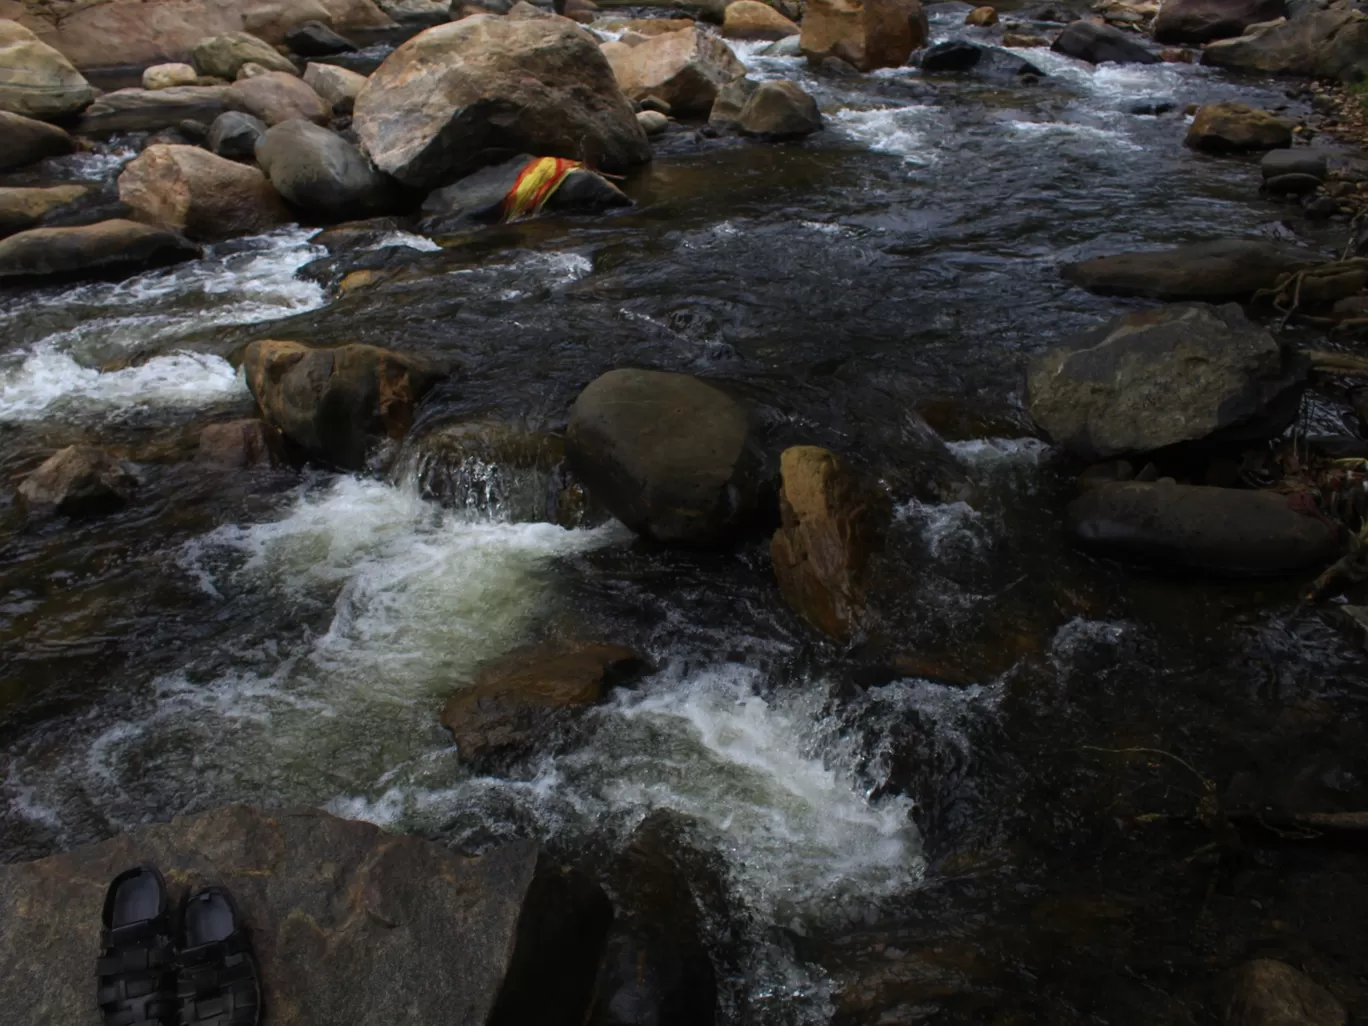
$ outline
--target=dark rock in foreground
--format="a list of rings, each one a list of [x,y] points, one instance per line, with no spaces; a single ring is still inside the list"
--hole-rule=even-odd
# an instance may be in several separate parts
[[[117,219],[79,227],[39,228],[22,232],[0,241],[0,279],[104,273],[115,270],[133,273],[148,267],[162,266],[197,257],[199,249],[173,230]]]
[[[93,1021],[93,976],[105,887],[118,872],[145,861],[161,868],[176,898],[211,883],[230,888],[250,929],[261,970],[267,1024],[274,1026],[393,1026],[402,1022],[512,1026],[518,1022],[579,1023],[588,1011],[596,967],[612,913],[602,891],[584,878],[539,864],[536,844],[522,841],[472,859],[417,837],[385,834],[376,827],[310,810],[268,812],[240,805],[147,827],[37,862],[0,866],[0,979],[5,980],[5,1019],[30,1026]]]
[[[1306,362],[1284,350],[1268,332],[1248,320],[1237,305],[1218,307],[1183,305],[1129,313],[1081,334],[1033,361],[1028,372],[1028,400],[1032,417],[1051,439],[1085,459],[1098,461],[1129,453],[1146,453],[1172,445],[1217,437],[1229,440],[1271,437],[1285,428],[1296,415],[1306,380]]]
[[[1057,38],[1050,48],[1056,52],[1095,64],[1104,63],[1133,63],[1148,64],[1159,63],[1161,59],[1142,45],[1135,36],[1107,25],[1081,20],[1071,23]]]
[[[293,119],[271,127],[258,141],[255,151],[257,161],[277,192],[295,207],[313,217],[329,220],[365,217],[384,212],[395,205],[397,197],[391,182],[377,170],[360,150],[336,133],[304,120]]]
[[[1343,528],[1311,512],[1303,512],[1299,498],[1271,492],[1159,483],[1110,483],[1089,491],[1070,504],[1067,518],[1070,532],[1079,543],[1107,554],[1167,567],[1174,566],[1241,576],[1279,574],[1322,567],[1340,555],[1345,541]]]
[[[1067,281],[1101,295],[1129,296],[1168,300],[1228,301],[1249,299],[1256,291],[1273,286],[1280,276],[1322,263],[1325,259],[1308,250],[1260,240],[1224,240],[1184,245],[1164,250],[1118,254],[1065,265],[1060,272]]]

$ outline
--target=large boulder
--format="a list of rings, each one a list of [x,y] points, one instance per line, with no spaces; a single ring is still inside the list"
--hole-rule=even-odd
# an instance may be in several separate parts
[[[431,231],[450,231],[474,225],[495,223],[508,217],[508,198],[524,169],[538,158],[523,154],[503,163],[485,168],[429,195],[423,204],[424,228]],[[569,172],[535,212],[587,214],[629,205],[631,201],[621,190],[601,176],[583,167]]]
[[[1144,47],[1135,36],[1124,32],[1109,25],[1080,20],[1067,26],[1051,46],[1052,50],[1093,64],[1108,63],[1128,63],[1151,64],[1160,62],[1161,58]]]
[[[0,279],[104,273],[115,270],[131,272],[190,259],[198,255],[198,249],[179,234],[168,229],[127,220],[115,219],[78,227],[36,228],[0,240]]]
[[[614,687],[632,683],[647,669],[647,663],[637,652],[619,645],[560,642],[517,651],[482,669],[471,683],[455,692],[443,708],[440,721],[452,734],[458,746],[459,758],[466,763],[523,752],[550,730],[565,710],[594,704],[604,699]]]
[[[137,484],[136,478],[121,461],[102,450],[88,445],[73,445],[59,451],[34,470],[19,486],[18,494],[28,516],[92,516],[112,512],[126,505]]]
[[[307,455],[346,469],[361,469],[372,446],[382,439],[403,437],[411,426],[418,403],[443,374],[423,360],[368,345],[351,344],[335,348],[313,348],[294,341],[264,340],[249,344],[242,359],[247,383],[265,420]]]
[[[1291,126],[1268,112],[1233,102],[1219,102],[1199,107],[1186,136],[1185,143],[1189,148],[1213,154],[1225,154],[1290,147],[1292,142]]]
[[[6,1020],[24,1024],[89,1022],[92,1015],[92,977],[106,886],[131,865],[155,864],[167,878],[172,903],[207,885],[228,885],[249,929],[259,966],[267,1021],[283,1026],[393,1026],[400,1023],[459,1023],[474,1026],[582,1022],[591,1004],[594,975],[613,913],[599,886],[542,859],[534,842],[514,842],[475,858],[417,836],[385,833],[371,824],[340,819],[316,810],[267,811],[243,806],[230,806],[125,832],[109,840],[35,862],[0,865],[0,977],[5,979]]]
[[[771,541],[771,557],[781,592],[788,604],[814,626],[837,641],[847,641],[865,616],[867,585],[875,558],[881,550],[892,509],[882,489],[827,450],[810,445],[787,448],[781,456],[780,526]]]
[[[239,111],[228,111],[218,116],[211,124],[205,140],[205,146],[212,152],[223,157],[236,160],[255,160],[256,147],[269,128],[260,119]]]
[[[291,120],[270,128],[256,145],[256,159],[278,193],[294,206],[314,217],[326,220],[354,220],[382,213],[393,205],[395,197],[391,184],[356,147],[332,131],[302,120]]]
[[[574,473],[588,488],[591,495],[631,529],[660,542],[701,545],[725,542],[751,521],[757,509],[762,461],[752,434],[748,410],[721,390],[688,375],[622,368],[597,377],[573,404],[567,432],[567,459]]]
[[[1264,329],[1249,321],[1236,304],[1216,307],[1192,304],[1129,313],[1081,334],[1032,361],[1028,371],[1028,402],[1032,417],[1052,440],[1088,460],[1099,461],[1130,453],[1145,453],[1176,444],[1217,437],[1229,439],[1270,437],[1285,428],[1297,414],[1306,378],[1306,365],[1286,350]]]
[[[1348,82],[1358,81],[1368,70],[1368,17],[1355,9],[1338,9],[1310,12],[1287,21],[1260,26],[1240,37],[1211,43],[1203,52],[1202,64],[1257,74],[1272,74],[1335,79]]]
[[[864,71],[885,67],[897,67],[906,63],[913,51],[925,45],[929,38],[928,20],[919,0],[809,0],[801,25],[800,49],[812,63],[819,63],[829,57],[835,57]]]
[[[244,64],[253,63],[272,71],[293,75],[298,74],[292,62],[265,41],[249,33],[240,31],[226,33],[203,39],[196,43],[191,52],[193,64],[200,75],[234,81]]]
[[[78,125],[78,130],[82,135],[101,136],[126,132],[153,132],[177,126],[186,119],[208,124],[229,108],[227,86],[184,86],[156,89],[129,88],[115,91],[102,96],[86,109]]]
[[[1309,569],[1329,563],[1341,553],[1345,542],[1343,528],[1317,513],[1313,505],[1297,497],[1273,492],[1160,483],[1108,483],[1088,491],[1069,505],[1067,516],[1069,530],[1077,541],[1102,553],[1164,566],[1178,566],[1232,575],[1268,575]]]
[[[298,77],[280,72],[269,72],[240,80],[228,89],[226,98],[229,105],[259,118],[269,126],[296,119],[309,121],[324,126],[331,120],[331,107],[308,85]]]
[[[654,36],[624,50],[609,51],[608,58],[617,81],[628,98],[637,101],[652,96],[668,104],[675,115],[705,114],[711,107],[720,87],[745,74],[745,67],[720,37],[695,27],[676,32]]]
[[[0,110],[38,119],[54,119],[74,114],[85,108],[94,98],[94,90],[62,53],[41,41],[30,31],[14,21],[0,20]]]
[[[65,155],[75,151],[76,141],[62,129],[28,117],[0,110],[0,138],[4,138],[4,145],[0,147],[0,171],[25,166],[48,157]]]
[[[353,111],[356,99],[367,82],[366,76],[332,64],[310,63],[305,68],[303,79],[337,115],[350,115]]]
[[[822,116],[816,100],[793,82],[785,80],[768,80],[760,83],[750,96],[740,112],[738,122],[742,131],[750,135],[772,139],[794,139],[811,134],[822,129]]]
[[[213,240],[263,232],[292,220],[291,214],[262,172],[194,146],[159,144],[151,146],[125,167],[118,179],[119,197],[141,221],[173,227],[194,239]]]
[[[89,185],[64,185],[52,187],[16,188],[0,187],[0,238],[38,226],[46,215],[85,196],[91,190]]]
[[[1313,266],[1325,259],[1308,250],[1261,240],[1223,240],[1189,244],[1163,250],[1116,254],[1065,265],[1061,273],[1067,281],[1098,294],[1177,301],[1188,300],[1215,301],[1248,300],[1257,291],[1271,287],[1283,275]]]
[[[1225,1026],[1344,1026],[1348,1019],[1346,1010],[1337,998],[1302,972],[1283,962],[1259,957],[1226,974],[1218,986],[1221,998],[1221,1017]]]
[[[1153,35],[1157,42],[1168,44],[1203,44],[1216,40],[1240,36],[1249,26],[1278,19],[1286,14],[1285,0],[1163,0],[1153,26]]]
[[[395,50],[371,76],[355,102],[354,126],[363,146],[379,168],[409,186],[430,189],[459,179],[489,162],[484,152],[498,149],[588,160],[611,172],[650,159],[650,146],[594,37],[565,19],[514,20],[492,15],[477,15],[424,31]]]
[[[724,37],[745,40],[779,40],[801,33],[800,27],[769,5],[758,0],[734,0],[725,9],[722,31]]]

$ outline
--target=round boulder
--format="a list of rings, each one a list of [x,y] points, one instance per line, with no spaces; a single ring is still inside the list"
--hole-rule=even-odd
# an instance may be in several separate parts
[[[256,159],[275,188],[289,203],[315,217],[327,220],[358,219],[381,213],[393,203],[393,193],[389,182],[356,147],[332,131],[303,120],[291,120],[270,128],[256,145]]]
[[[192,238],[212,240],[262,232],[293,220],[289,212],[261,170],[223,158],[198,147],[167,144],[152,145],[125,167],[118,179],[119,198],[133,210],[139,220],[168,226],[183,231]]]
[[[246,112],[262,120],[269,126],[295,119],[302,119],[326,126],[331,117],[330,106],[308,85],[293,75],[271,71],[248,78],[241,78],[226,91],[225,98],[229,106]]]
[[[786,80],[767,80],[760,83],[751,95],[740,112],[739,123],[742,131],[749,135],[772,139],[789,139],[803,137],[822,129],[822,116],[816,100],[794,83]]]
[[[1292,140],[1291,126],[1268,112],[1232,102],[1222,102],[1202,106],[1198,109],[1184,142],[1190,149],[1213,154],[1225,154],[1291,147]]]
[[[617,369],[598,378],[584,390],[573,405],[567,432],[567,457],[574,474],[587,485],[591,495],[632,530],[662,543],[709,545],[726,542],[751,521],[757,507],[762,460],[752,435],[748,411],[724,392],[689,375],[634,369]]]
[[[239,111],[229,111],[218,116],[211,125],[205,143],[208,149],[219,156],[236,160],[254,160],[256,146],[267,130],[266,124],[260,119]]]
[[[102,450],[88,445],[74,445],[59,451],[41,465],[21,483],[17,493],[29,516],[91,516],[112,512],[126,505],[136,485],[136,478],[119,460]]]
[[[184,63],[167,63],[151,66],[144,70],[141,81],[143,90],[154,90],[197,85],[199,76],[194,67]]]

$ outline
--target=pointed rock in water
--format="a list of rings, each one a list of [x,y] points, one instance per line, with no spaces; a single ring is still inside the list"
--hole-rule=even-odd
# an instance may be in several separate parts
[[[55,119],[78,113],[92,102],[95,91],[61,52],[40,41],[36,35],[14,21],[0,20],[0,110],[37,119]]]
[[[28,516],[93,516],[112,512],[126,505],[137,484],[137,479],[122,462],[99,448],[86,445],[73,445],[57,452],[28,476],[19,486],[18,494]]]
[[[1286,428],[1296,416],[1307,379],[1307,363],[1246,317],[1236,304],[1214,307],[1192,304],[1129,313],[1081,334],[1032,361],[1028,371],[1028,404],[1033,419],[1053,441],[1090,462],[1132,453],[1147,453],[1174,445],[1210,439],[1251,440],[1272,437]]]
[[[1199,107],[1187,134],[1185,144],[1192,149],[1213,154],[1226,154],[1291,147],[1292,141],[1291,126],[1268,112],[1232,102],[1220,102]]]
[[[1093,64],[1108,63],[1131,63],[1148,64],[1159,63],[1161,59],[1142,45],[1137,37],[1110,26],[1081,20],[1072,23],[1060,34],[1052,45],[1052,50]]]
[[[290,120],[269,129],[258,141],[255,152],[258,163],[278,193],[294,206],[312,216],[326,220],[358,219],[382,213],[394,206],[397,200],[397,191],[358,149],[334,132],[303,120]]]
[[[1241,36],[1250,25],[1272,21],[1286,15],[1285,0],[1164,0],[1154,21],[1153,36],[1157,42],[1165,44],[1204,44],[1220,39]]]
[[[155,864],[166,872],[173,902],[207,885],[228,885],[252,933],[268,1020],[302,1026],[467,1023],[477,1026],[530,1023],[582,1023],[589,1012],[595,975],[612,916],[611,903],[589,878],[547,862],[534,842],[518,841],[473,858],[417,836],[384,832],[372,824],[341,819],[316,810],[262,810],[237,804],[124,832],[109,840],[35,862],[0,865],[0,978],[4,978],[7,1022],[87,1023],[92,1013],[91,973],[107,883],[130,865]]]
[[[201,240],[215,240],[263,232],[293,220],[289,211],[262,172],[193,146],[159,144],[149,147],[123,169],[118,180],[119,196],[143,222],[168,226]]]
[[[835,57],[862,71],[869,71],[884,67],[899,67],[906,63],[912,52],[926,43],[929,38],[929,27],[926,14],[919,0],[809,0],[802,20],[800,45],[810,64],[820,64],[828,57]]]
[[[1260,240],[1223,240],[1185,245],[1162,250],[1117,254],[1064,265],[1061,272],[1066,281],[1101,295],[1132,296],[1166,300],[1246,301],[1256,292],[1274,285],[1281,276],[1322,263],[1327,259],[1309,250]]]
[[[104,274],[115,270],[129,273],[191,259],[199,255],[199,249],[179,234],[166,228],[118,219],[77,227],[35,228],[0,240],[0,279],[15,278]]]
[[[701,115],[709,111],[720,89],[728,83],[745,75],[745,67],[722,39],[700,28],[694,27],[682,31],[655,36],[623,51],[613,51],[608,58],[619,86],[630,100],[638,101],[650,96],[668,103],[676,115]]]
[[[755,89],[740,112],[739,123],[741,130],[749,135],[772,140],[796,139],[822,130],[823,120],[816,99],[788,80],[765,80]]]

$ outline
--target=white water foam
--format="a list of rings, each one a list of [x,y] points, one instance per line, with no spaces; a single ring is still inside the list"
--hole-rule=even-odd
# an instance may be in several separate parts
[[[830,122],[845,136],[875,152],[888,153],[902,157],[906,163],[925,166],[934,162],[936,158],[935,148],[928,143],[921,123],[935,112],[929,107],[917,105],[912,106],[867,110],[845,109],[831,115]]]
[[[425,252],[435,252],[440,251],[442,247],[432,240],[424,236],[400,230],[396,230],[388,233],[380,238],[373,248],[378,249],[397,246],[406,247]]]

